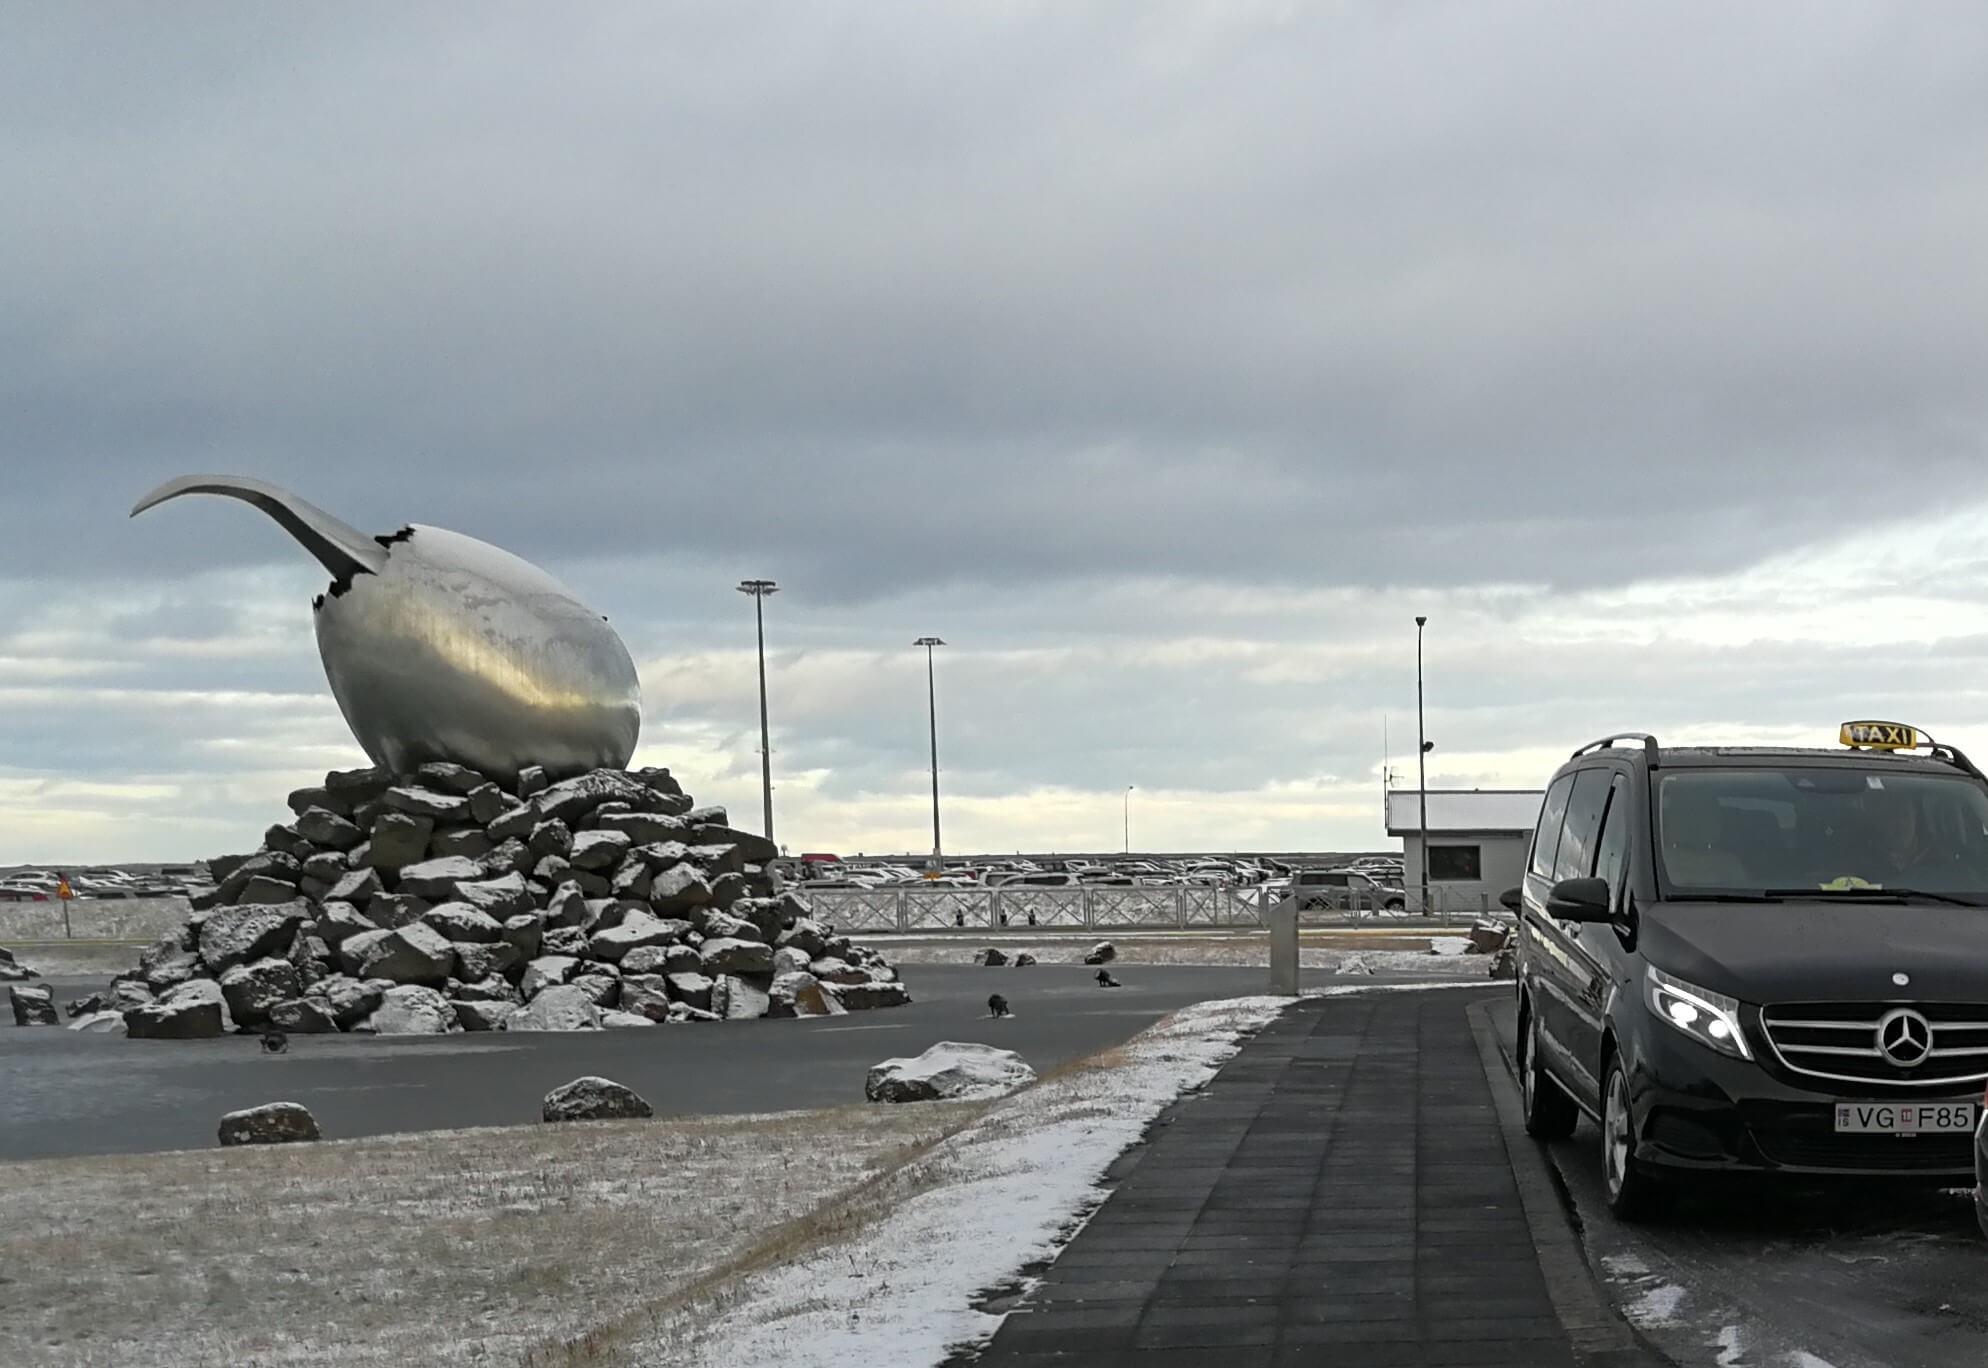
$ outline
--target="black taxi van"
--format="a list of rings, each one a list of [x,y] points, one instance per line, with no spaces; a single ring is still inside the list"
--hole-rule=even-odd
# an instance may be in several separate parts
[[[1677,748],[1635,732],[1583,745],[1556,774],[1545,795],[1522,888],[1505,895],[1519,915],[1517,1049],[1529,1133],[1546,1139],[1570,1135],[1581,1111],[1598,1120],[1608,1203],[1623,1220],[1647,1213],[1667,1183],[1725,1173],[1904,1178],[1960,1187],[1974,1183],[1973,1135],[1988,1069],[1988,781],[1963,754],[1901,723],[1845,723],[1839,749]]]

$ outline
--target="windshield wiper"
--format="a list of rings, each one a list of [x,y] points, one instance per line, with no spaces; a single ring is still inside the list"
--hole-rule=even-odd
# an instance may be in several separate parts
[[[1724,903],[1756,903],[1779,902],[1789,895],[1784,891],[1769,890],[1758,892],[1745,892],[1727,891],[1717,892],[1680,889],[1675,892],[1675,900],[1680,901]]]
[[[1770,895],[1778,898],[1795,897],[1876,902],[1901,902],[1916,898],[1955,906],[1988,907],[1988,901],[1927,890],[1886,886],[1885,887],[1833,889],[1819,888],[1766,890]]]

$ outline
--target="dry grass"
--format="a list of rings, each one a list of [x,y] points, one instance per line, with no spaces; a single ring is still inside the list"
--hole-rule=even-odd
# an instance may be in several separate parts
[[[690,1296],[707,1303],[727,1278],[837,1237],[866,1211],[896,1200],[890,1176],[984,1107],[935,1104],[913,1108],[853,1108],[763,1116],[469,1130],[286,1147],[47,1161],[0,1167],[0,1257],[7,1313],[0,1317],[0,1362],[73,1365],[550,1364],[619,1361],[620,1326],[652,1328],[658,1313]]]

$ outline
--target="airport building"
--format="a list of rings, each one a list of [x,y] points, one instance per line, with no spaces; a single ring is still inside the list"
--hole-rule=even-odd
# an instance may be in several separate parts
[[[1541,790],[1431,790],[1427,791],[1427,856],[1431,903],[1437,911],[1464,910],[1476,906],[1496,906],[1500,894],[1521,884],[1528,847],[1543,799]],[[1388,790],[1385,817],[1388,836],[1401,838],[1405,887],[1413,900],[1419,894],[1425,853],[1420,798],[1418,790]]]

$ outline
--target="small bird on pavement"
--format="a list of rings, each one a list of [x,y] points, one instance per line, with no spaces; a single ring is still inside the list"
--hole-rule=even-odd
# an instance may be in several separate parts
[[[1012,1015],[1007,1001],[1003,995],[996,993],[991,995],[988,1000],[988,1005],[991,1017],[998,1018],[1008,1017]]]
[[[1122,986],[1107,970],[1100,968],[1096,976],[1097,984],[1103,988],[1117,988]]]
[[[281,1032],[274,1030],[268,1030],[261,1036],[261,1046],[264,1053],[271,1054],[280,1054],[287,1051],[287,1036]]]

